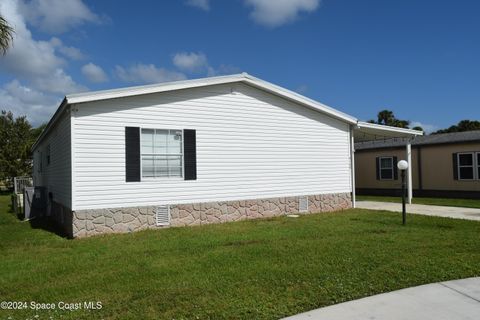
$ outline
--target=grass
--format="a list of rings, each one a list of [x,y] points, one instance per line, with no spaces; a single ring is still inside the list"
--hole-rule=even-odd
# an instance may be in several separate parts
[[[400,215],[381,211],[350,210],[339,213],[318,214],[293,218],[283,217],[271,219],[194,227],[144,231],[130,234],[100,236],[84,239],[68,240],[43,229],[32,228],[28,222],[21,222],[7,209],[8,197],[0,195],[0,300],[45,303],[99,301],[103,304],[100,310],[78,310],[74,311],[54,310],[0,310],[0,318],[22,319],[38,315],[38,319],[88,319],[92,318],[119,319],[275,319],[320,307],[371,295],[421,284],[480,275],[480,222],[412,215],[406,228],[400,225]]]
[[[480,208],[480,200],[476,199],[465,199],[443,198],[437,198],[417,197],[412,198],[412,203],[417,204],[433,205],[448,206],[461,207],[476,208]],[[371,201],[390,202],[401,203],[401,197],[380,196],[358,195],[357,194],[356,199],[360,201]]]

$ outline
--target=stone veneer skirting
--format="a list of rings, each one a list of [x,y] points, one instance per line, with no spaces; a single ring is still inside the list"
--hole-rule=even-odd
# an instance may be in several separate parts
[[[82,237],[108,233],[120,233],[131,232],[149,228],[158,228],[199,225],[215,223],[221,223],[251,219],[275,217],[290,214],[303,214],[325,212],[347,209],[352,207],[351,193],[339,193],[335,194],[308,195],[309,204],[308,211],[299,212],[299,196],[249,200],[170,205],[170,214],[171,220],[169,226],[156,226],[155,212],[156,206],[79,210],[72,213],[72,227],[69,231],[71,237]]]

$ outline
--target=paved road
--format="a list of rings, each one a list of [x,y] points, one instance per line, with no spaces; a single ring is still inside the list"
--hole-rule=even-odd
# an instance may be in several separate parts
[[[480,221],[480,209],[470,208],[453,207],[445,206],[424,205],[416,204],[407,204],[407,213],[413,213],[425,215],[445,217],[455,218],[462,219],[475,220]],[[382,202],[366,201],[356,201],[356,207],[359,208],[377,210],[382,210],[398,212],[402,212],[402,207],[401,203]]]
[[[318,319],[339,320],[370,320],[374,319],[403,320],[419,319],[424,320],[480,320],[480,277],[424,285],[405,289],[404,289],[335,305],[296,315],[285,319],[294,320]]]

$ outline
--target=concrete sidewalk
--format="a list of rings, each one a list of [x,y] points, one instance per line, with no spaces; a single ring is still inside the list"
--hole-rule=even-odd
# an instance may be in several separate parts
[[[335,305],[292,316],[284,319],[297,320],[313,319],[344,320],[382,319],[397,320],[410,320],[414,319],[429,320],[455,320],[480,319],[480,277],[424,285],[400,290]]]
[[[407,213],[411,213],[434,216],[446,217],[462,219],[475,220],[480,221],[480,209],[472,208],[455,207],[443,206],[425,205],[415,204],[407,204]],[[385,202],[363,201],[356,201],[356,207],[358,208],[376,210],[382,210],[398,212],[402,212],[402,204],[400,203]]]

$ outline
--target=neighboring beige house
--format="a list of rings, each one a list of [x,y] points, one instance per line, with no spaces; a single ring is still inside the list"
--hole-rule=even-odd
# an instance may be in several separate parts
[[[413,196],[471,198],[480,198],[480,131],[465,132],[418,136],[411,142],[412,172]],[[400,175],[396,166],[398,160],[406,159],[405,140],[399,139],[390,139],[383,141],[376,141],[359,143],[355,144],[355,166],[356,192],[360,195],[399,195],[401,186]]]

